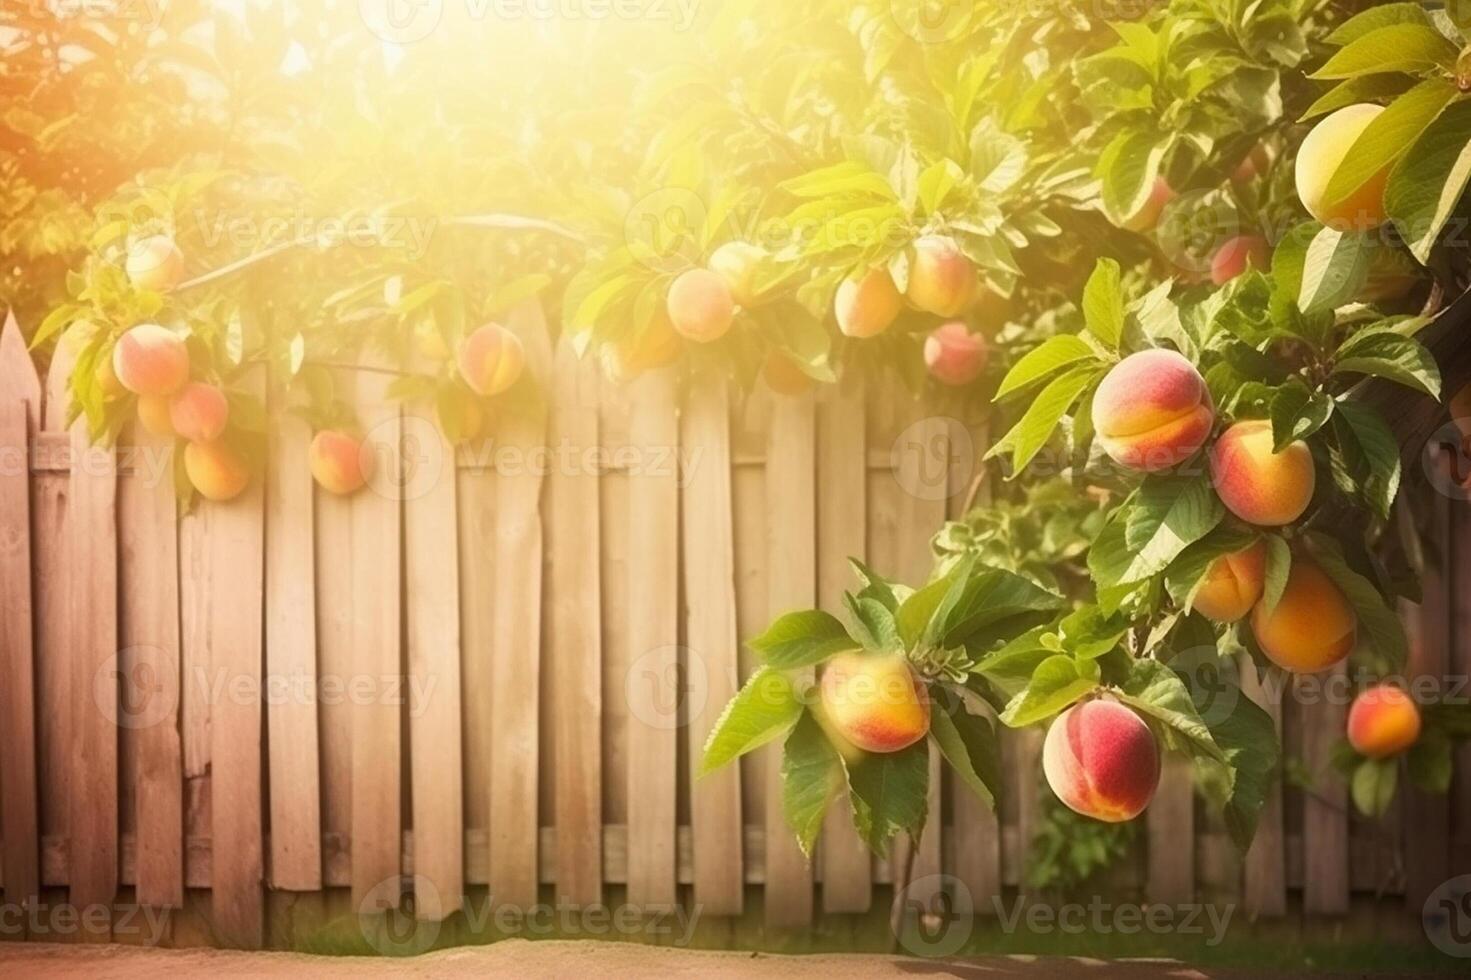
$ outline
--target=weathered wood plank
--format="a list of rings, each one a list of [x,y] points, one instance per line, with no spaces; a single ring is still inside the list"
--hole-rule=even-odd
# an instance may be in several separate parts
[[[628,478],[628,525],[632,544],[627,553],[627,635],[631,664],[622,686],[627,706],[627,805],[629,844],[627,901],[636,907],[673,906],[677,900],[675,850],[678,729],[681,723],[678,633],[679,565],[678,416],[673,372],[666,370],[641,376],[630,388],[629,440],[643,462]]]
[[[1311,914],[1337,915],[1347,911],[1349,901],[1347,790],[1345,782],[1331,766],[1331,750],[1344,731],[1346,707],[1335,698],[1322,696],[1324,690],[1344,688],[1342,680],[1330,680],[1346,670],[1341,662],[1337,667],[1315,676],[1311,697],[1298,698],[1303,760],[1315,779],[1313,789],[1303,794],[1304,883],[1304,910]]]
[[[410,487],[409,460],[401,442],[400,406],[386,397],[391,376],[374,371],[359,371],[355,383],[358,418],[364,429],[364,451],[375,459],[368,486],[351,497],[354,680],[369,697],[352,697],[351,824],[353,844],[353,907],[363,914],[398,905],[401,895],[399,839],[402,832],[402,750],[401,545],[402,498]],[[383,366],[364,356],[370,366]]]
[[[273,698],[268,706],[270,805],[271,887],[293,891],[316,891],[322,887],[320,755],[317,701],[317,608],[314,581],[315,570],[313,486],[308,453],[312,435],[308,422],[288,410],[284,390],[272,393],[271,435],[265,492],[265,598],[266,675],[269,690],[279,689],[284,696]]]
[[[118,889],[118,747],[116,723],[118,650],[117,613],[116,457],[113,448],[91,445],[85,418],[79,418],[71,428],[73,464],[69,474],[70,487],[68,519],[69,596],[67,641],[63,649],[69,650],[71,737],[68,761],[73,778],[68,826],[71,837],[89,842],[86,848],[73,848],[70,854],[70,902],[85,916],[112,904]],[[88,927],[81,935],[89,941],[107,941],[111,931]]]
[[[1458,678],[1471,677],[1471,598],[1471,520],[1471,508],[1463,504],[1451,508],[1452,533],[1449,548],[1450,594],[1453,598],[1451,626],[1452,658],[1450,672]],[[1451,802],[1452,810],[1451,873],[1456,874],[1471,874],[1471,741],[1465,741],[1455,748]]]
[[[1246,912],[1253,917],[1280,917],[1286,913],[1286,864],[1282,785],[1280,772],[1275,775],[1258,819],[1257,830],[1244,861],[1243,896]],[[1272,719],[1280,741],[1283,732],[1281,700],[1285,684],[1280,678],[1268,677],[1268,683],[1263,683],[1249,655],[1242,653],[1239,663],[1241,692],[1263,708]]]
[[[138,842],[137,901],[144,906],[181,908],[184,896],[183,758],[178,726],[181,691],[177,517],[177,500],[171,476],[173,441],[147,433],[141,425],[134,425],[128,449],[137,464],[118,477],[117,499],[120,582],[119,731],[131,753],[134,784],[131,788]]]
[[[1428,546],[1422,585],[1422,602],[1417,606],[1402,602],[1400,610],[1411,643],[1405,676],[1414,692],[1417,678],[1425,678],[1439,690],[1449,687],[1452,607],[1451,580],[1451,501],[1445,494],[1426,493],[1423,505],[1427,518]],[[1402,797],[1406,885],[1405,904],[1410,913],[1419,914],[1430,895],[1448,876],[1450,857],[1450,806],[1446,794],[1425,792],[1406,779]],[[1471,596],[1460,595],[1461,602],[1471,601]]]
[[[202,586],[207,590],[207,637],[214,695],[210,707],[210,818],[213,842],[212,917],[215,936],[222,945],[258,949],[264,942],[264,804],[261,772],[264,724],[261,684],[263,657],[264,495],[262,478],[255,474],[245,492],[229,502],[198,504],[208,515],[206,550],[208,569]],[[264,380],[257,371],[241,386],[258,397],[264,396]]]
[[[739,668],[736,617],[733,513],[732,508],[730,410],[727,386],[723,378],[703,377],[692,383],[686,398],[679,441],[691,463],[683,475],[682,518],[683,613],[691,690],[704,693],[691,701],[687,747],[694,786],[691,796],[692,832],[695,850],[694,899],[710,915],[739,915],[743,908],[740,771],[733,765],[696,781],[703,744],[726,702],[736,694]]]
[[[458,521],[455,452],[432,419],[411,414],[404,417],[405,434],[438,461],[431,473],[419,474],[404,501],[404,540],[410,712],[410,736],[414,850],[415,915],[422,920],[439,921],[463,907],[464,890],[464,828],[461,695],[460,588],[456,555]]]
[[[816,535],[817,596],[820,607],[837,616],[843,611],[842,594],[854,586],[848,559],[866,556],[867,493],[865,407],[865,386],[857,374],[840,384],[825,386],[817,417],[818,433]],[[831,913],[856,913],[868,911],[872,898],[871,872],[872,856],[854,829],[847,795],[845,790],[834,799],[825,818],[819,849],[819,864],[822,877],[823,911]]]
[[[1151,902],[1169,905],[1184,905],[1195,901],[1195,848],[1180,845],[1194,839],[1194,785],[1190,761],[1178,753],[1166,753],[1163,758],[1159,785],[1146,813],[1148,845],[1147,894]]]
[[[13,314],[8,313],[0,337],[0,835],[3,839],[4,889],[5,903],[30,908],[40,897],[40,834],[37,768],[34,626],[38,609],[33,599],[31,478],[28,456],[42,410],[41,384]]]
[[[817,602],[815,401],[811,393],[797,396],[775,395],[772,399],[767,448],[766,485],[767,602],[769,618],[814,606]],[[810,925],[813,917],[813,883],[811,866],[791,833],[782,807],[781,746],[779,741],[765,748],[766,780],[767,881],[764,908],[766,925],[771,928],[798,928]]]
[[[492,682],[489,804],[490,808],[489,881],[495,900],[527,908],[538,901],[539,812],[541,651],[543,579],[543,528],[540,507],[544,476],[538,468],[523,464],[497,474],[495,488],[493,597]],[[530,301],[513,311],[506,324],[523,340],[531,382],[542,392],[550,392],[552,355],[544,317],[539,304]],[[542,403],[506,413],[495,422],[494,445],[507,451],[507,457],[524,460],[547,444],[547,420]]]
[[[585,451],[598,446],[598,368],[594,359],[578,359],[570,340],[564,338],[557,349],[551,444],[571,451],[559,457],[546,483],[546,586],[544,634],[551,669],[555,677],[553,735],[558,868],[558,900],[582,906],[602,901],[601,860],[601,594],[598,474],[584,470]]]

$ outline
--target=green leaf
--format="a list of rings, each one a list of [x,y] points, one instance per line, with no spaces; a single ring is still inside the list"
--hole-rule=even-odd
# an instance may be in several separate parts
[[[1203,677],[1192,675],[1186,678],[1198,710],[1208,722],[1214,741],[1224,754],[1232,773],[1231,793],[1223,809],[1225,824],[1239,850],[1245,852],[1254,836],[1260,812],[1277,777],[1281,756],[1280,742],[1273,719],[1232,682],[1223,677],[1210,685],[1193,683]],[[1219,705],[1230,706],[1224,718],[1220,716]],[[1208,779],[1215,768],[1208,764],[1203,773]]]
[[[1401,481],[1401,464],[1398,441],[1378,411],[1368,405],[1350,400],[1342,400],[1337,403],[1333,429],[1341,450],[1355,475],[1363,494],[1380,516],[1387,519]]]
[[[924,636],[929,643],[944,647],[951,647],[969,640],[976,631],[1006,619],[1026,613],[1045,612],[1065,607],[1068,601],[1062,596],[1046,589],[1026,577],[1004,569],[979,567],[965,577],[953,602],[945,603],[931,621],[934,628]]]
[[[1457,101],[1448,106],[1427,128],[1391,172],[1385,192],[1385,209],[1415,257],[1425,264],[1444,225],[1456,207],[1471,176],[1471,101]]]
[[[742,689],[727,705],[711,731],[704,747],[701,775],[708,773],[753,750],[784,735],[803,716],[803,706],[789,676],[783,672],[762,666],[750,678]]]
[[[894,615],[881,601],[871,597],[860,597],[844,592],[844,602],[851,621],[850,634],[866,649],[877,652],[901,649],[902,645]]]
[[[1406,23],[1430,26],[1431,22],[1420,3],[1401,2],[1374,6],[1351,17],[1332,32],[1326,39],[1329,44],[1344,46],[1380,28]]]
[[[1424,23],[1399,23],[1375,29],[1356,38],[1340,50],[1321,68],[1308,77],[1319,79],[1347,78],[1370,73],[1395,71],[1416,72],[1435,67],[1453,70],[1458,52],[1455,46],[1435,29]]]
[[[1369,276],[1371,255],[1376,243],[1372,234],[1360,232],[1343,232],[1325,226],[1314,237],[1308,246],[1302,269],[1302,276],[1297,304],[1304,314],[1328,312],[1356,299]]]
[[[1159,131],[1138,130],[1119,134],[1100,154],[1096,171],[1101,181],[1101,199],[1106,215],[1116,224],[1122,224],[1141,210],[1153,189],[1169,142]]]
[[[1365,184],[1401,158],[1457,93],[1455,85],[1442,77],[1425,80],[1398,98],[1373,119],[1357,138],[1331,177],[1324,194],[1329,203],[1337,203],[1346,200]]]
[[[804,712],[785,741],[781,768],[783,813],[804,855],[810,859],[828,807],[832,799],[842,785],[842,765],[838,754],[811,712]]]
[[[858,645],[836,617],[820,610],[804,610],[783,615],[773,622],[763,634],[749,641],[749,646],[770,666],[782,671],[816,664],[839,652],[853,649]]]
[[[1002,785],[1000,751],[996,733],[988,718],[967,712],[964,701],[958,701],[953,713],[937,709],[932,714],[930,734],[942,755],[962,781],[993,810]]]
[[[1051,337],[1021,357],[1012,367],[1003,379],[994,398],[998,401],[1031,386],[1059,369],[1083,361],[1098,361],[1098,355],[1087,343],[1077,336],[1069,334],[1059,334]]]
[[[1138,660],[1133,663],[1129,676],[1118,692],[1121,701],[1159,722],[1186,741],[1192,755],[1201,755],[1214,760],[1224,767],[1226,760],[1224,753],[1216,743],[1207,725],[1200,715],[1189,689],[1179,674],[1157,660]]]
[[[1048,383],[1036,397],[1020,420],[988,453],[988,457],[1009,449],[1012,453],[1012,478],[1018,475],[1049,440],[1063,416],[1083,392],[1098,377],[1099,369],[1096,364],[1087,364],[1067,371]]]
[[[1110,350],[1117,350],[1124,323],[1124,305],[1119,264],[1114,259],[1104,258],[1098,261],[1084,289],[1082,306],[1088,330]]]
[[[1356,808],[1364,815],[1375,818],[1382,817],[1388,810],[1393,800],[1397,782],[1397,769],[1394,759],[1366,759],[1354,770],[1350,785],[1351,795]]]
[[[1379,103],[1397,96],[1411,88],[1416,80],[1401,73],[1383,73],[1357,76],[1340,82],[1313,103],[1299,118],[1301,122],[1353,105],[1368,102]]]
[[[1438,399],[1441,391],[1441,376],[1434,356],[1420,343],[1412,338],[1386,332],[1377,332],[1361,340],[1359,335],[1351,336],[1337,352],[1332,374],[1337,375],[1356,373],[1385,378]]]
[[[1048,658],[1037,665],[1027,686],[1010,700],[999,719],[1010,727],[1022,727],[1040,721],[1057,713],[1098,687],[1100,674],[1097,662],[1091,659],[1079,661],[1069,655],[1059,654]]]
[[[1394,669],[1399,669],[1404,665],[1408,644],[1402,623],[1376,586],[1349,566],[1338,543],[1322,532],[1312,531],[1307,536],[1313,555],[1322,569],[1344,593],[1357,616],[1360,625],[1367,634],[1370,646],[1385,658]]]
[[[1309,389],[1301,383],[1290,383],[1277,389],[1270,406],[1269,414],[1273,429],[1274,453],[1280,453],[1292,442],[1306,439],[1323,427],[1331,418],[1335,403],[1333,399],[1323,392]]]
[[[1128,511],[1124,527],[1124,547],[1128,553],[1128,560],[1118,576],[1100,584],[1113,585],[1138,581],[1160,572],[1190,544],[1202,538],[1218,524],[1224,515],[1224,508],[1205,477],[1149,476],[1141,486],[1134,507]]]
[[[921,834],[927,818],[929,771],[929,749],[924,740],[897,752],[887,753],[864,753],[860,759],[846,767],[850,802],[852,806],[855,828],[872,851],[881,856],[887,856],[889,842],[896,833],[906,832],[915,839]]]
[[[1285,589],[1290,572],[1292,559],[1290,546],[1279,534],[1267,534],[1262,537],[1267,551],[1264,575],[1264,586],[1261,601],[1265,614],[1270,616],[1275,609]]]

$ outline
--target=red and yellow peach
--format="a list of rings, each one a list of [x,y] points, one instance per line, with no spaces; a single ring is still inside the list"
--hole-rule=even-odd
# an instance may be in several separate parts
[[[1381,225],[1385,220],[1384,195],[1390,168],[1388,164],[1342,201],[1328,201],[1327,192],[1330,182],[1363,132],[1385,110],[1381,105],[1362,103],[1340,109],[1321,120],[1306,136],[1299,147],[1295,165],[1295,183],[1300,200],[1310,215],[1323,224],[1342,230],[1367,230]]]
[[[926,366],[931,376],[945,385],[958,386],[968,384],[977,378],[985,368],[989,355],[989,348],[983,336],[971,333],[963,322],[951,321],[936,329],[924,340],[923,353]]]
[[[731,328],[735,312],[735,300],[725,279],[708,269],[698,268],[685,271],[671,284],[666,300],[666,306],[671,324],[678,333],[695,342],[708,343],[719,339]]]
[[[819,696],[826,719],[841,736],[859,749],[881,753],[898,751],[924,738],[929,729],[931,708],[927,690],[902,653],[881,654],[863,651],[851,651],[834,655],[822,665],[819,682]]]
[[[1210,451],[1210,466],[1218,495],[1229,510],[1244,521],[1258,526],[1279,526],[1294,522],[1307,508],[1315,491],[1315,470],[1311,452],[1303,440],[1294,441],[1275,454],[1272,427],[1267,420],[1248,420],[1234,424],[1220,436]]]
[[[902,309],[902,298],[886,268],[874,267],[861,274],[848,277],[839,286],[835,294],[834,309],[840,331],[847,337],[861,339],[875,336],[888,329]]]
[[[1160,778],[1160,753],[1154,736],[1137,714],[1117,702],[1096,698],[1073,706],[1059,714],[1048,730],[1043,747],[1043,770],[1049,785],[1057,798],[1074,811],[1104,822],[1123,822],[1137,817],[1151,802]]]
[[[135,287],[159,292],[171,291],[184,277],[184,258],[173,239],[165,235],[156,235],[141,240],[130,246],[125,265],[125,270],[130,281]]]
[[[192,442],[210,442],[223,435],[229,416],[229,404],[223,392],[216,386],[201,382],[191,382],[183,387],[169,402],[169,417],[172,429],[181,437]]]
[[[245,459],[233,448],[221,439],[211,442],[190,442],[185,448],[184,457],[186,473],[192,486],[206,499],[219,502],[230,500],[239,495],[250,482],[250,473]]]
[[[183,338],[163,326],[145,323],[132,327],[119,338],[113,350],[112,367],[117,380],[128,391],[141,395],[171,395],[186,383],[189,373],[189,356]]]
[[[144,429],[155,436],[169,437],[175,434],[171,417],[170,398],[163,395],[139,395],[137,401],[137,416]]]
[[[1206,572],[1205,580],[1196,592],[1192,608],[1215,622],[1235,622],[1246,616],[1262,596],[1265,581],[1266,547],[1260,539],[1243,550],[1222,556],[1211,563]]]
[[[757,277],[762,262],[766,259],[768,254],[764,248],[744,241],[737,240],[723,243],[710,256],[708,268],[724,280],[735,303],[742,307],[748,307],[758,298]]]
[[[944,317],[955,317],[964,312],[974,299],[979,286],[975,267],[951,237],[928,235],[914,241],[906,294],[910,303],[919,310]]]
[[[1126,230],[1142,233],[1151,231],[1156,227],[1166,205],[1175,198],[1176,194],[1164,177],[1160,176],[1156,178],[1146,199],[1140,209],[1122,221],[1119,225]]]
[[[316,433],[309,448],[309,467],[316,482],[327,491],[339,495],[351,494],[364,485],[373,468],[373,458],[364,442],[345,431],[325,429]]]
[[[1132,353],[1109,371],[1095,392],[1091,415],[1100,445],[1115,462],[1130,469],[1152,472],[1175,466],[1197,452],[1209,436],[1214,420],[1214,411],[1205,382],[1192,363],[1176,351],[1159,348]]]
[[[1357,617],[1344,594],[1321,568],[1303,558],[1293,562],[1285,588],[1275,608],[1269,614],[1263,602],[1258,602],[1251,614],[1252,633],[1265,655],[1279,666],[1293,673],[1312,673],[1329,668],[1349,655],[1354,647],[1357,636]]]
[[[521,377],[525,362],[524,348],[520,339],[515,333],[496,323],[489,323],[482,326],[465,338],[459,349],[458,364],[461,377],[472,390],[483,396],[497,395],[509,389]]]
[[[1353,748],[1363,756],[1377,759],[1395,755],[1411,747],[1418,739],[1422,725],[1420,712],[1416,704],[1404,690],[1391,684],[1376,684],[1365,689],[1354,699],[1347,717],[1347,738]]]

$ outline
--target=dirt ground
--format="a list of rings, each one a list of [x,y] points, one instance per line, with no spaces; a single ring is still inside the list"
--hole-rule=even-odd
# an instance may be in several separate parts
[[[519,978],[714,978],[750,978],[776,980],[841,977],[846,980],[886,977],[1054,977],[1071,973],[1074,977],[1201,978],[1207,975],[1177,962],[1160,960],[1104,961],[1086,959],[1019,956],[956,960],[933,960],[857,954],[792,956],[739,952],[692,951],[623,943],[506,940],[488,946],[461,948],[401,959],[371,959],[356,957],[323,957],[281,952],[253,953],[212,950],[157,950],[105,945],[89,946],[30,943],[0,943],[0,975],[13,977],[157,979],[160,975],[226,977],[473,977],[502,975]]]

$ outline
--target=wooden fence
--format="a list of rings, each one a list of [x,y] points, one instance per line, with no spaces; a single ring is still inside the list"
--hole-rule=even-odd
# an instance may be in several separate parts
[[[911,582],[929,572],[928,537],[962,505],[984,434],[906,396],[845,385],[814,397],[738,396],[710,378],[680,390],[664,375],[614,389],[564,344],[554,351],[537,309],[516,313],[548,404],[496,420],[490,443],[452,453],[431,425],[385,399],[386,375],[362,371],[342,378],[375,442],[405,448],[372,489],[344,499],[316,491],[305,463],[310,431],[290,414],[274,419],[267,471],[242,498],[177,515],[165,445],[146,441],[113,451],[90,448],[80,426],[64,429],[64,355],[41,385],[12,318],[0,340],[0,873],[6,903],[32,903],[59,888],[77,908],[117,903],[122,887],[144,908],[179,908],[187,889],[208,889],[214,941],[248,948],[263,944],[265,892],[350,888],[355,908],[395,905],[407,880],[423,918],[451,916],[469,886],[487,886],[497,902],[530,907],[549,883],[561,902],[608,902],[613,886],[635,907],[697,902],[705,916],[738,915],[758,885],[767,926],[802,929],[821,915],[869,910],[903,858],[871,859],[836,806],[810,867],[783,826],[771,749],[696,782],[690,775],[711,722],[753,664],[739,643],[779,612],[816,603],[836,610],[852,554]],[[1471,872],[1471,756],[1463,749],[1450,799],[1409,794],[1385,832],[1349,815],[1342,782],[1323,777],[1311,792],[1279,785],[1244,860],[1192,792],[1187,772],[1169,765],[1138,854],[1113,881],[1159,902],[1228,897],[1259,916],[1284,915],[1292,891],[1309,913],[1344,913],[1353,890],[1402,892],[1412,907],[1449,872]],[[980,911],[1022,881],[1026,844],[1037,821],[1039,732],[1005,733],[1007,795],[995,817],[961,788],[937,784],[915,871],[932,888],[942,870],[966,885]],[[1437,562],[1414,628],[1416,669],[1436,675],[1471,672],[1465,563]],[[1280,719],[1289,751],[1322,775],[1345,709],[1255,693]],[[1471,512],[1437,497],[1437,540],[1471,556]]]

